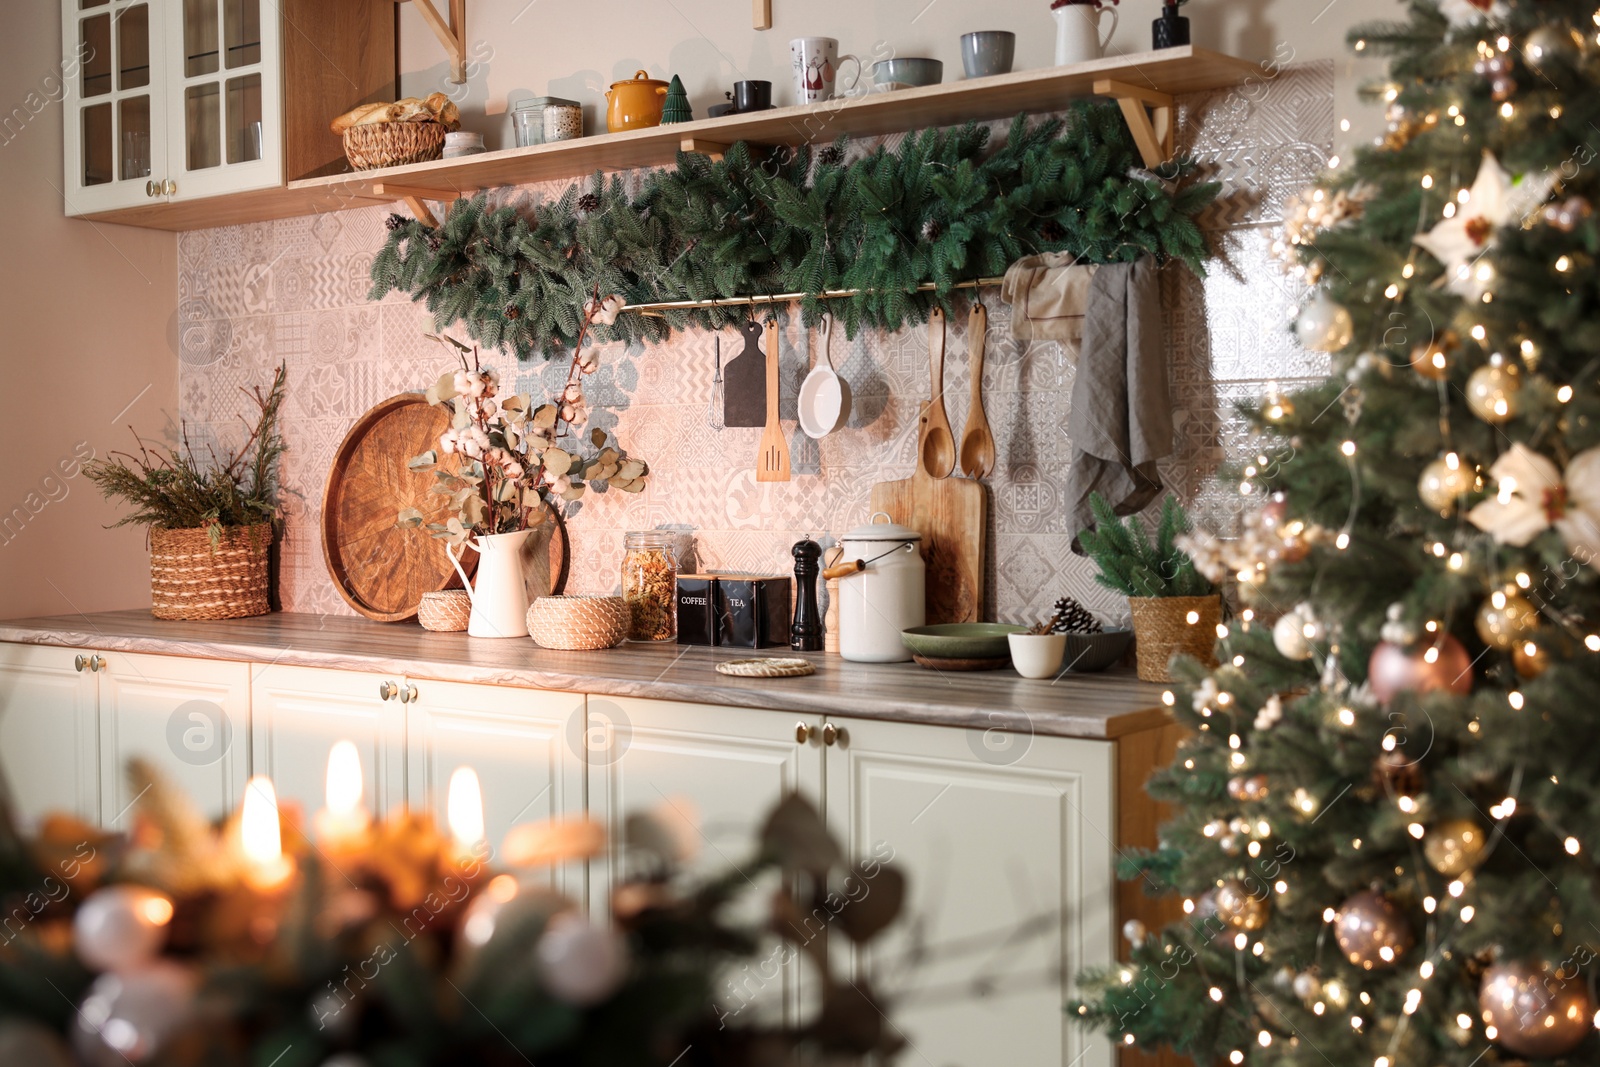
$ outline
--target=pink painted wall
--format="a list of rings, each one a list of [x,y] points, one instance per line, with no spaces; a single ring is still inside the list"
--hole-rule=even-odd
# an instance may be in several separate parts
[[[60,11],[56,2],[6,4],[4,33],[0,35],[0,180],[5,190],[6,235],[0,269],[0,463],[0,617],[148,606],[149,571],[142,530],[104,530],[119,514],[80,473],[79,457],[131,446],[128,422],[150,435],[159,435],[176,419],[177,361],[175,339],[169,342],[177,301],[176,239],[172,234],[69,220],[63,212]]]

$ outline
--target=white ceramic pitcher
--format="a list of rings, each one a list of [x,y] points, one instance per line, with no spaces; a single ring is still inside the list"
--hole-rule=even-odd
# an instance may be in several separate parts
[[[1057,25],[1055,65],[1073,64],[1102,58],[1117,27],[1118,15],[1115,7],[1098,7],[1091,3],[1069,3],[1051,10]],[[1102,16],[1110,14],[1110,25],[1102,37],[1101,30]]]
[[[466,542],[480,554],[475,581],[469,579],[451,545],[447,542],[446,549],[472,601],[467,633],[473,637],[500,638],[527,637],[526,618],[530,604],[526,584],[527,580],[524,547],[532,529],[492,535],[482,535]]]

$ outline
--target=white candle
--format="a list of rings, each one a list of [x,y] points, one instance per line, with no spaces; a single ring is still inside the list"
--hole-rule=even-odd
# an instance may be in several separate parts
[[[314,816],[314,826],[318,840],[325,850],[335,852],[345,852],[357,849],[363,844],[370,826],[370,815],[363,805],[363,777],[359,752],[351,740],[340,740],[331,748],[327,764],[325,792],[325,807]]]
[[[485,835],[482,793],[478,777],[472,767],[462,766],[453,771],[448,788],[447,807],[447,820],[458,854],[464,856],[475,854]]]
[[[283,854],[277,801],[272,781],[266,775],[257,775],[249,780],[245,790],[240,819],[240,842],[245,861],[245,880],[255,888],[265,890],[278,888],[287,882],[294,873],[293,861]]]

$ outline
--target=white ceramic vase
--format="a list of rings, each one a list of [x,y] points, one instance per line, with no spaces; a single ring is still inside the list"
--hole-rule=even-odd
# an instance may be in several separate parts
[[[526,618],[530,604],[527,589],[527,578],[524,548],[532,529],[492,535],[482,535],[467,542],[480,554],[475,580],[469,580],[451,546],[446,546],[458,573],[464,582],[472,602],[467,633],[473,637],[500,638],[527,637]]]
[[[1088,3],[1071,3],[1051,10],[1057,26],[1055,60],[1057,66],[1084,62],[1102,58],[1117,26],[1118,16],[1115,6],[1100,8]],[[1110,14],[1110,25],[1102,32],[1103,16]]]

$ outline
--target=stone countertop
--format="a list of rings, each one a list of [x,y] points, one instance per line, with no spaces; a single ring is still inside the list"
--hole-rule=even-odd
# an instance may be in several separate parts
[[[1027,681],[1011,671],[941,672],[910,664],[860,664],[829,654],[796,654],[780,648],[760,651],[631,642],[606,651],[573,652],[546,650],[527,639],[474,639],[462,633],[432,633],[413,622],[385,624],[358,617],[279,613],[245,619],[196,622],[157,620],[144,610],[0,621],[0,641],[403,675],[410,678],[534,688],[618,697],[633,697],[1022,732],[1061,737],[1108,739],[1162,725],[1169,720],[1158,686],[1140,682],[1128,667],[1097,674],[1066,674],[1053,681]],[[715,673],[716,662],[755,655],[804,655],[818,666],[814,675],[787,679],[736,678]]]

